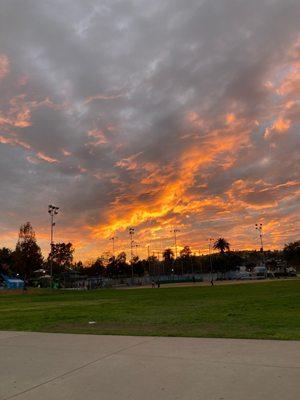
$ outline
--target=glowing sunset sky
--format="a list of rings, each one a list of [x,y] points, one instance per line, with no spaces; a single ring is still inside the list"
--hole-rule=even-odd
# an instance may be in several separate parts
[[[299,239],[300,145],[300,2],[285,0],[163,0],[63,0],[0,0],[0,193],[0,246],[15,247],[19,225],[30,220],[36,231],[39,243],[45,251],[49,248],[49,220],[47,205],[53,203],[62,209],[57,219],[56,241],[73,241],[76,248],[76,259],[90,259],[111,248],[110,236],[116,234],[116,250],[128,250],[128,226],[135,226],[140,255],[146,254],[146,245],[157,251],[173,244],[170,230],[178,227],[178,245],[190,244],[194,251],[207,249],[207,238],[224,236],[234,249],[258,248],[257,233],[253,227],[256,222],[264,223],[266,248],[279,248],[289,241]]]

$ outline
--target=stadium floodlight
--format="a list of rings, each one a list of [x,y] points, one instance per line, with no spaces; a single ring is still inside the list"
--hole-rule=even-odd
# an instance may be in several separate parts
[[[54,225],[55,227],[54,217],[58,214],[59,210],[59,207],[55,206],[50,204],[48,207],[48,212],[50,215],[50,278],[51,288],[53,285],[53,254],[54,236]]]
[[[129,229],[130,242],[131,258],[131,269],[132,281],[133,283],[134,273],[133,268],[133,264],[134,252],[133,254],[134,241],[133,237],[135,232],[135,228],[131,227]]]
[[[257,224],[256,222],[255,227],[255,229],[259,232],[260,244],[261,245],[260,250],[262,257],[262,263],[266,262],[265,261],[264,253],[263,238],[263,224],[261,223]]]

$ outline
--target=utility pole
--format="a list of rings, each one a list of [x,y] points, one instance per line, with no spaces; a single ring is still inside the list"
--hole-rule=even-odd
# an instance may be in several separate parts
[[[53,205],[49,205],[48,208],[48,212],[50,216],[50,262],[50,281],[51,289],[53,286],[53,255],[54,237],[54,227],[55,225],[54,218],[58,213],[59,207],[57,207]]]
[[[135,231],[136,230],[132,227],[130,227],[129,230],[130,242],[131,258],[131,266],[132,282],[133,282],[134,275],[133,270],[133,255],[134,257],[133,248],[134,242],[133,238]]]
[[[255,224],[255,229],[259,232],[260,242],[260,246],[261,244],[260,250],[262,257],[262,261],[264,264],[265,260],[264,254],[263,241],[263,224],[261,223],[259,224]]]

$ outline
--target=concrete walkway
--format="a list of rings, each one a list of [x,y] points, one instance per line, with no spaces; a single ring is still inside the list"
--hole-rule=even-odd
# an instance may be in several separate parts
[[[106,336],[55,334],[16,332],[0,332],[0,399],[37,400],[113,400],[117,399],[144,400],[174,399],[203,400],[295,400],[300,397],[300,342],[216,339]]]

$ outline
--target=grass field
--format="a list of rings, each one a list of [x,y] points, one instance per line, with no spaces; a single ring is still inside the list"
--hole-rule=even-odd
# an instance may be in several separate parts
[[[132,290],[106,290],[82,292],[64,291],[41,291],[22,294],[0,293],[0,330],[17,330],[53,332],[133,335],[212,337],[275,339],[300,339],[300,280],[228,285],[210,287],[206,286]],[[88,321],[96,321],[91,326]]]

